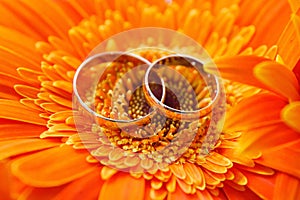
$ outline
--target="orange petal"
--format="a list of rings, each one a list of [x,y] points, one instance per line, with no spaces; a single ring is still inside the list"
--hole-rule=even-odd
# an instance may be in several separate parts
[[[173,175],[170,179],[166,185],[166,187],[169,193],[170,192],[174,192],[176,189],[176,176]]]
[[[89,16],[90,12],[95,12],[95,8],[94,1],[75,0],[75,1],[73,0],[72,1],[68,1],[69,4],[72,5],[73,9],[75,9],[79,14],[85,18],[87,18]],[[98,2],[97,0],[96,2]]]
[[[264,150],[262,157],[257,160],[258,163],[263,165],[292,175],[296,177],[300,178],[300,164],[299,160],[300,154],[299,150],[300,146],[300,140],[298,139],[299,140],[288,142],[290,143],[283,144],[279,146],[275,146],[275,147]]]
[[[8,64],[8,66],[13,66],[16,68],[20,66],[25,66],[23,67],[37,69],[38,65],[39,67],[39,62],[35,61],[30,57],[26,57],[22,52],[16,52],[13,47],[1,46],[0,44],[0,52],[1,64]],[[6,59],[3,59],[4,58]]]
[[[178,179],[175,181],[177,181],[179,188],[178,186],[178,190],[180,187],[182,191],[187,194],[191,194],[192,192],[192,186],[191,184],[193,183],[188,184],[185,180]]]
[[[279,39],[277,43],[278,48],[278,52],[281,57],[286,65],[291,69],[293,69],[293,68],[298,61],[300,57],[300,53],[299,48],[300,44],[299,33],[299,19],[300,18],[295,15],[293,15],[289,22],[287,24]]]
[[[28,109],[28,108],[17,101],[9,100],[0,100],[0,118],[10,119],[13,120],[26,122],[39,125],[45,125],[47,121],[39,116],[39,113],[34,110]]]
[[[289,0],[289,2],[293,12],[296,12],[299,8],[300,10],[300,2],[297,0]]]
[[[150,174],[152,174],[158,179],[164,182],[165,181],[170,180],[168,179],[172,176],[172,172],[174,174],[167,166],[168,165],[159,165],[158,163],[160,170],[157,170],[157,169],[149,171]]]
[[[204,66],[205,71],[209,72],[210,73],[218,75],[219,72],[221,76],[221,77],[225,79],[227,79],[238,82],[254,86],[261,88],[265,88],[264,84],[261,83],[254,75],[253,70],[256,65],[260,63],[268,60],[267,58],[250,55],[239,55],[241,56],[225,57],[219,58],[215,60],[214,59],[214,63],[205,63]]]
[[[180,187],[177,187],[177,188],[174,193],[169,193],[167,199],[168,200],[198,200],[198,196],[195,194],[193,195],[187,194],[180,189]]]
[[[255,76],[263,83],[272,91],[291,100],[300,100],[299,87],[297,77],[296,79],[295,74],[284,66],[280,64],[273,62],[264,62],[259,64],[255,67],[254,72]]]
[[[296,131],[300,133],[300,125],[299,121],[300,117],[300,102],[293,102],[289,104],[282,110],[281,116],[285,123],[290,127]]]
[[[34,99],[32,99],[24,98],[20,100],[20,103],[24,105],[29,108],[33,109],[37,111],[44,111],[37,105],[36,104]]]
[[[49,128],[49,132],[54,132],[58,131],[56,132],[63,131],[74,131],[74,132],[76,131],[76,127],[66,125],[65,123],[58,124],[57,122],[57,124],[55,123],[54,125]]]
[[[200,191],[198,189],[196,193],[199,199],[212,200],[216,199],[214,198],[213,198],[211,194],[206,190]]]
[[[38,80],[38,76],[42,75],[42,73],[38,71],[22,67],[18,67],[20,68],[17,68],[17,71],[20,76],[24,80],[28,83],[35,86],[35,87],[39,87],[40,85],[40,81]]]
[[[20,99],[20,96],[16,93],[14,89],[9,87],[3,86],[1,83],[0,86],[0,98],[3,99],[18,100]]]
[[[217,153],[218,152],[212,152],[206,157],[207,161],[211,162],[217,165],[228,167],[231,167],[232,165],[231,161],[229,161],[231,160],[222,155]]]
[[[5,159],[7,160],[4,160],[0,161],[0,176],[2,179],[0,184],[1,188],[0,190],[1,199],[8,200],[17,199],[24,190],[25,189],[28,187],[14,176],[13,175],[11,171],[11,160]],[[2,197],[2,195],[1,191],[6,190]],[[6,194],[7,195],[10,197],[8,198],[3,198],[3,196],[5,197]]]
[[[0,75],[1,80],[1,84],[8,87],[12,87],[17,84],[24,83],[24,81],[17,76],[19,75],[12,75],[1,70]]]
[[[238,149],[234,149],[236,145],[235,143],[235,146],[229,149],[224,149],[222,152],[223,155],[227,157],[234,163],[235,163],[250,167],[254,167],[255,165],[254,161],[253,160],[252,155],[245,154],[249,152],[243,153],[239,152]]]
[[[100,175],[101,173],[101,177],[103,180],[107,180],[109,179],[118,172],[116,169],[108,167],[109,166],[104,166],[101,170]]]
[[[99,195],[100,190],[102,186],[103,182],[100,177],[99,172],[100,168],[95,168],[92,172],[79,179],[72,182],[64,188],[62,190],[53,200],[75,200],[83,197],[88,200],[91,199],[97,199]]]
[[[22,12],[18,12],[18,9],[15,8],[14,5],[6,2],[6,6],[10,8],[14,13],[17,13],[14,18],[21,18],[26,24],[30,24],[31,19],[31,24],[35,24],[39,27],[39,31],[44,29],[48,31],[41,34],[46,36],[53,35],[59,35],[66,38],[66,32],[74,23],[68,15],[68,11],[64,11],[59,4],[55,2],[27,1],[22,1],[17,8],[21,9],[22,7]]]
[[[196,22],[198,22],[200,17],[200,13],[199,10],[193,9],[188,12],[187,13],[185,20],[183,22],[183,26],[182,28],[184,33],[188,35],[193,38],[196,38],[198,34],[197,33],[200,27],[200,24]]]
[[[212,185],[210,186],[217,185],[221,182],[220,181],[217,177],[212,176],[212,173],[214,173],[207,170],[203,169],[203,174],[205,178],[206,185]]]
[[[15,77],[15,78],[19,76],[18,75],[16,69],[16,63],[10,63],[11,61],[12,60],[2,59],[0,64],[1,70],[1,74],[2,74]],[[1,25],[0,27],[1,29]],[[0,58],[2,58],[1,56]]]
[[[290,7],[287,1],[282,1],[270,0],[266,2],[260,1],[245,0],[241,2],[240,9],[240,13],[241,13],[237,22],[238,24],[245,25],[253,24],[256,28],[256,32],[254,37],[252,41],[250,42],[249,46],[256,47],[263,44],[270,46],[275,44],[288,21],[291,13]]]
[[[42,81],[42,87],[43,87],[49,91],[46,92],[53,92],[53,93],[61,95],[63,97],[67,98],[71,98],[71,97],[70,93],[64,91],[67,89],[63,87],[65,86],[63,85],[57,85],[56,87],[55,82],[49,81]]]
[[[299,179],[296,178],[287,174],[281,173],[280,172],[277,176],[276,181],[274,193],[274,200],[289,199],[300,199],[300,183]]]
[[[185,179],[186,175],[186,173],[184,169],[183,170],[183,165],[181,164],[173,164],[169,166],[171,167],[170,168],[172,172],[176,177],[181,179]]]
[[[251,128],[257,127],[258,125],[265,124],[269,124],[272,122],[274,123],[280,121],[280,112],[282,108],[286,105],[285,101],[277,96],[272,94],[265,93],[263,94],[259,94],[252,97],[246,99],[242,101],[230,110],[226,115],[224,130],[229,131],[227,132],[233,131],[231,132],[242,130],[247,130]]]
[[[192,180],[194,184],[200,187],[204,187],[205,183],[204,176],[202,170],[196,167],[195,164],[187,163],[184,164],[184,169],[187,175],[188,176],[189,176],[191,180]]]
[[[10,183],[9,185],[10,179],[10,172],[9,168],[5,162],[6,161],[0,161],[0,175],[1,179],[0,184],[0,195],[2,199],[7,200],[11,199],[10,196],[9,192],[10,188]]]
[[[300,86],[300,58],[296,65],[293,69],[293,71],[298,81],[298,82]]]
[[[0,98],[10,99],[14,99],[18,100],[20,97],[16,92],[14,89],[14,86],[15,84],[24,83],[21,79],[13,75],[11,75],[5,70],[1,70],[4,68],[0,66],[1,67],[0,78],[1,81],[0,86],[0,90],[2,94],[1,93]],[[8,97],[11,96],[13,97]]]
[[[151,186],[149,182],[147,183],[146,181],[145,187],[144,200],[151,200],[150,191],[151,193]]]
[[[230,169],[231,173],[232,171],[234,175],[234,179],[232,181],[237,184],[240,185],[246,185],[247,183],[247,179],[243,173],[239,170],[235,168]]]
[[[300,41],[300,8],[298,8],[298,13],[294,14],[293,13],[291,19],[295,27],[297,36],[298,38],[299,43]]]
[[[212,172],[219,173],[226,173],[227,171],[227,167],[222,166],[215,164],[211,162],[205,162],[207,163],[203,163],[201,166],[208,170]]]
[[[53,82],[53,86],[58,87],[56,88],[60,88],[65,91],[71,94],[73,89],[72,88],[72,83],[65,81],[64,81],[58,80],[60,81],[55,81]]]
[[[41,66],[41,68],[43,72],[47,77],[48,78],[53,81],[56,80],[61,80],[62,78],[56,71],[53,66],[49,64],[46,62],[42,61]]]
[[[20,194],[18,194],[18,199],[21,200],[40,200],[42,196],[43,200],[52,200],[63,188],[63,186],[59,186],[61,187],[42,188],[35,188],[29,187],[26,189]]]
[[[248,184],[247,185],[251,190],[262,198],[265,199],[273,199],[273,193],[275,184],[276,176],[268,176],[260,175],[248,172],[243,171],[243,172],[246,176],[248,180]]]
[[[17,30],[21,33],[22,32],[37,40],[39,40],[43,39],[42,36],[39,35],[37,30],[31,29],[33,28],[29,26],[29,23],[24,23],[24,19],[23,21],[22,17],[17,17],[16,14],[17,12],[15,13],[11,10],[5,5],[3,5],[7,2],[1,1],[0,8],[0,12],[2,13],[2,17],[0,19],[0,24],[6,27]],[[15,2],[17,3],[13,5],[17,8],[20,8],[20,2]]]
[[[163,182],[157,179],[153,178],[152,180],[151,178],[151,188],[157,190],[161,189],[163,185]]]
[[[248,189],[244,191],[239,191],[229,186],[225,185],[223,190],[225,193],[228,200],[250,200],[248,199],[255,200],[260,200],[259,196],[255,194],[255,193]]]
[[[219,12],[222,8],[227,8],[234,4],[239,3],[239,0],[223,1],[225,0],[215,0],[217,1],[213,1],[213,8],[215,12]]]
[[[64,146],[53,148],[19,158],[12,162],[12,170],[13,174],[19,178],[23,182],[29,185],[37,187],[49,187],[58,186],[67,183],[83,176],[93,170],[93,165],[87,163],[85,159],[88,153],[85,151],[74,150],[71,146],[64,145]]]
[[[56,140],[50,140],[30,139],[22,139],[16,140],[17,139],[13,140],[5,141],[0,142],[0,160],[13,156],[26,153],[44,149],[57,146],[62,143],[61,142]]]
[[[65,111],[70,110],[69,108],[62,106],[61,106],[56,103],[50,103],[46,102],[48,103],[42,103],[40,106],[47,111],[54,113],[57,112]]]
[[[288,128],[287,127],[284,123],[278,123],[276,124],[271,124],[251,129],[244,133],[239,141],[239,150],[240,150],[242,154],[248,154],[253,156],[251,157],[257,157],[254,155],[259,155],[262,151],[293,141],[298,139],[299,138],[299,134],[292,130]]]
[[[35,48],[35,42],[36,42],[33,38],[29,36],[24,34],[24,32],[18,32],[7,27],[4,27],[0,26],[0,45],[12,49],[16,52],[20,53],[25,56],[30,58],[36,62],[39,62],[41,59],[41,55],[38,54]],[[31,56],[34,55],[36,56]],[[29,66],[32,67],[34,66]]]
[[[68,131],[63,131],[55,132],[45,131],[41,133],[40,136],[41,139],[53,137],[69,137],[75,134],[75,133],[73,130],[72,132]]]
[[[133,178],[130,174],[121,172],[115,175],[104,183],[99,196],[99,200],[118,199],[139,200],[143,200],[144,198],[145,186],[145,182],[144,178],[138,178],[140,179]]]
[[[34,87],[32,87],[25,85],[21,85],[17,84],[19,85],[14,85],[14,88],[17,93],[24,97],[32,98],[34,98],[32,99],[37,98],[37,94],[41,91],[40,90]]]
[[[266,167],[262,165],[260,165],[257,163],[256,162],[254,167],[251,167],[239,166],[238,165],[239,169],[246,170],[246,171],[254,173],[260,175],[272,175],[276,172],[273,169]]]
[[[72,116],[73,114],[73,112],[71,111],[64,111],[60,112],[57,112],[51,115],[50,118],[51,120],[56,121],[65,121],[67,118]]]
[[[151,187],[149,195],[150,199],[165,200],[167,196],[168,193],[166,189],[164,188],[158,189],[160,190],[155,190],[152,188]]]

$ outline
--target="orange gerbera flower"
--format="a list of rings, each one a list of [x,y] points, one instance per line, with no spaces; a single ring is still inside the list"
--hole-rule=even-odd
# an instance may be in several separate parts
[[[292,12],[287,1],[226,1],[194,0],[169,2],[148,0],[132,1],[119,0],[111,1],[100,0],[54,1],[24,0],[26,1],[0,1],[0,10],[2,14],[0,20],[0,74],[1,78],[0,89],[0,172],[1,176],[0,191],[4,199],[148,199],[300,199],[299,177],[299,141],[298,124],[295,120],[294,110],[300,110],[294,103],[299,99],[291,85],[299,92],[292,74],[284,68],[280,68],[287,81],[285,87],[268,87],[274,82],[271,76],[273,67],[280,65],[271,61],[280,56],[288,66],[295,66],[299,59],[297,52],[287,51],[285,45],[298,49],[289,30],[299,26],[297,12],[299,6],[298,1],[290,1],[293,9],[292,22],[288,24]],[[164,27],[180,31],[193,38],[203,46],[216,61],[224,77],[236,82],[226,81],[225,86],[228,109],[225,126],[219,141],[212,152],[200,161],[196,162],[192,159],[195,152],[191,151],[187,152],[182,160],[164,168],[141,174],[120,172],[102,164],[92,157],[84,147],[76,131],[72,109],[72,80],[76,69],[89,53],[96,45],[110,36],[128,29],[148,26]],[[241,82],[274,91],[291,100],[280,120],[280,113],[283,107],[287,106],[288,101],[273,94],[237,82]],[[143,163],[144,168],[156,168],[148,163]],[[287,128],[284,122],[290,126],[297,131]],[[255,70],[255,77],[252,70],[258,64]],[[236,64],[244,68],[235,68]],[[130,166],[136,161],[129,161]],[[287,25],[286,31],[281,34]]]

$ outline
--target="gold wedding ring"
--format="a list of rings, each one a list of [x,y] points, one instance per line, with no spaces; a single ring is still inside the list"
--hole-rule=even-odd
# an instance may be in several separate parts
[[[80,105],[89,115],[94,116],[98,124],[101,126],[112,129],[136,126],[141,126],[149,123],[151,118],[158,109],[162,115],[175,120],[196,120],[207,115],[212,111],[212,107],[218,98],[220,88],[219,81],[217,77],[204,71],[202,62],[196,58],[187,55],[179,54],[174,54],[162,57],[152,63],[140,56],[131,53],[117,52],[106,52],[91,56],[80,65],[74,77],[74,93],[77,101]],[[151,109],[145,110],[137,110],[138,108],[127,109],[130,107],[130,100],[134,93],[143,96]]]
[[[96,119],[97,124],[108,129],[119,129],[129,127],[141,126],[145,124],[149,123],[150,117],[154,114],[154,110],[148,108],[147,112],[137,117],[131,117],[128,108],[134,91],[141,87],[141,92],[145,72],[151,64],[149,61],[140,56],[131,53],[117,52],[106,52],[104,53],[96,54],[88,58],[80,65],[75,74],[73,84],[76,101],[80,104],[81,110],[85,110],[86,114],[87,115]],[[164,92],[164,84],[160,78],[156,75],[155,79],[149,80],[153,87],[148,86],[155,90],[153,95],[158,99],[163,100]]]
[[[220,88],[219,82],[217,77],[211,74],[207,73],[203,70],[203,63],[199,60],[190,56],[179,54],[172,54],[161,58],[152,63],[148,68],[145,74],[144,84],[143,89],[147,100],[151,106],[157,108],[169,118],[180,120],[196,120],[209,114],[212,110],[212,106],[217,100]],[[162,101],[155,96],[149,84],[149,79],[156,74],[163,79],[166,89],[164,101]]]

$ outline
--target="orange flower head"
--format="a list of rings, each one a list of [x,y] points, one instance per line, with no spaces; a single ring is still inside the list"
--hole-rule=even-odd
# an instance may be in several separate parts
[[[57,1],[23,0],[25,1],[0,1],[0,79],[0,172],[2,180],[0,184],[0,193],[2,199],[133,199],[137,200],[150,199],[300,199],[299,183],[300,173],[299,151],[300,141],[298,117],[299,109],[299,5],[298,1],[278,1],[238,0],[224,1],[219,0],[183,1],[115,0],[111,1],[99,0],[79,0]],[[207,130],[207,124],[211,123],[209,116],[203,117],[201,123],[189,126],[198,130],[195,138],[177,158],[167,157],[156,157],[156,162],[145,158],[149,153],[165,146],[177,136],[176,128],[182,125],[172,118],[167,121],[163,131],[155,137],[137,140],[119,131],[102,132],[106,127],[97,125],[85,127],[88,131],[78,133],[77,114],[72,108],[73,80],[77,69],[98,44],[104,44],[97,53],[119,50],[123,50],[122,43],[107,39],[121,32],[144,27],[165,28],[188,36],[202,46],[212,60],[203,64],[204,71],[221,77],[226,97],[225,102],[226,116],[218,137],[209,139],[215,141],[204,156],[199,156]],[[138,44],[142,51],[131,52],[147,60],[152,62],[170,53],[144,48],[162,44],[165,40],[148,39]],[[102,96],[108,94],[98,90],[97,97],[97,112],[102,112],[109,99]],[[130,110],[132,115],[142,116],[138,101],[132,98]],[[197,88],[200,82],[191,78],[196,94],[208,95],[202,87]],[[180,48],[170,50],[194,56],[192,49]],[[141,90],[136,90],[131,96],[142,99]],[[125,152],[138,152],[139,156],[123,156]],[[126,69],[122,67],[114,66],[116,75]],[[99,81],[101,90],[112,83]],[[114,77],[111,71],[106,77],[114,82]],[[112,148],[112,143],[123,148]],[[163,164],[162,160],[169,161],[168,165]],[[108,112],[110,117],[116,113]],[[128,82],[120,86],[129,86]],[[181,67],[174,66],[177,71]]]

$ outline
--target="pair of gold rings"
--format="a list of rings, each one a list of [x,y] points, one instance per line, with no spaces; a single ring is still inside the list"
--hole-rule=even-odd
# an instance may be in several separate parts
[[[120,128],[134,126],[141,126],[151,122],[151,118],[156,114],[175,120],[184,121],[195,121],[207,115],[212,111],[212,107],[217,101],[220,91],[220,85],[217,77],[204,71],[202,62],[196,58],[187,55],[179,54],[170,54],[162,57],[151,62],[135,53],[125,52],[106,52],[91,56],[84,61],[78,68],[74,77],[73,88],[76,101],[84,111],[96,118],[98,124],[103,127],[110,128]]]

